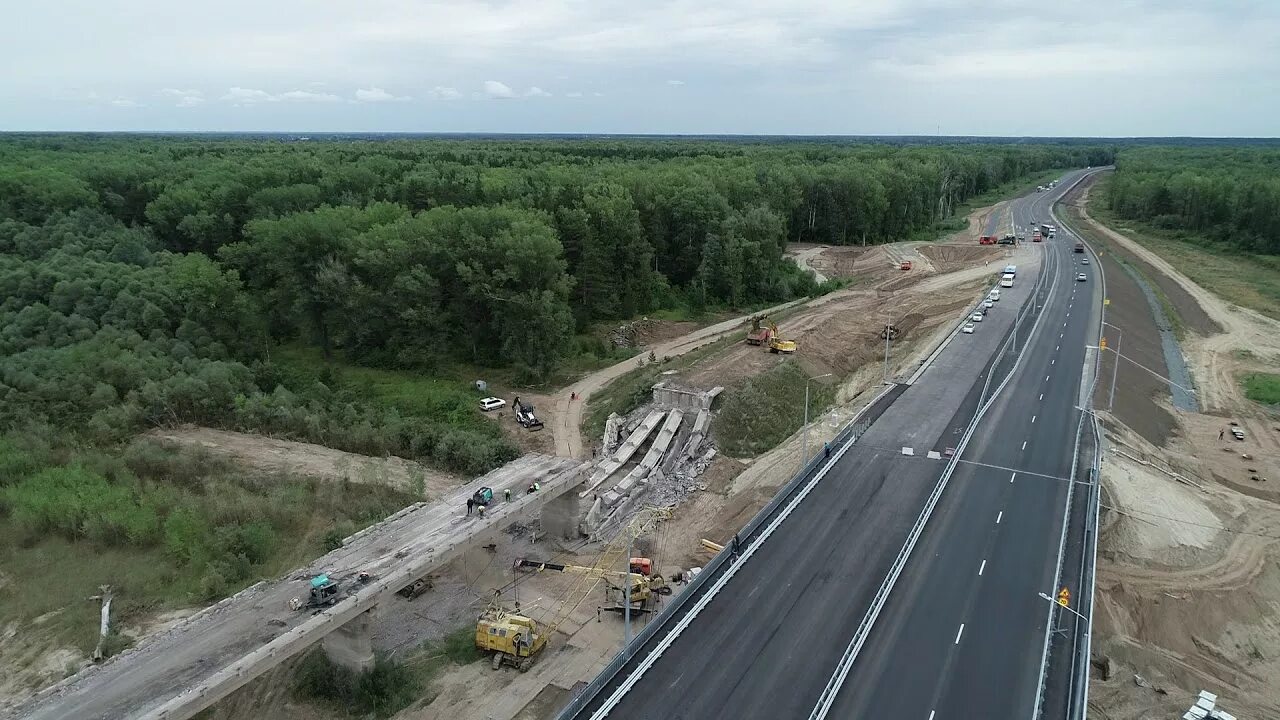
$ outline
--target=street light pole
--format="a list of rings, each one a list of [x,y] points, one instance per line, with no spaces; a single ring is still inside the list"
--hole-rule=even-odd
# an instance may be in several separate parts
[[[1053,598],[1042,592],[1037,595],[1043,599],[1064,609],[1074,614],[1082,620],[1088,623],[1088,618],[1066,605],[1059,603]]]
[[[1103,321],[1103,325],[1109,326],[1117,330],[1117,338],[1115,350],[1116,354],[1113,364],[1113,376],[1110,387],[1108,411],[1113,410],[1116,381],[1118,373],[1118,367],[1120,358],[1119,349],[1122,338],[1122,329],[1117,326]]]
[[[809,422],[809,383],[813,380],[829,377],[833,373],[827,373],[818,376],[807,378],[805,388],[804,419],[802,438],[802,469],[807,463],[807,442]]]
[[[624,559],[625,565],[624,602],[624,649],[630,642],[632,637],[631,624],[631,587],[632,583],[630,559],[632,552],[633,535],[629,526],[624,530],[627,534],[627,546],[626,555]]]
[[[885,329],[885,351],[884,360],[883,383],[888,385],[889,363],[890,340],[892,324],[886,324]]]

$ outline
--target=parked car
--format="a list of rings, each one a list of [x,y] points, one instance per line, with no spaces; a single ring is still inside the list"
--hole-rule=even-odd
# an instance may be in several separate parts
[[[1234,438],[1239,441],[1243,441],[1245,438],[1245,433],[1241,428],[1237,426],[1233,426],[1231,429],[1231,433]]]
[[[488,397],[480,400],[480,409],[485,412],[487,412],[504,407],[506,404],[505,400],[495,397]]]
[[[1081,272],[1077,274],[1076,279],[1078,281],[1086,281],[1087,277],[1085,273]]]
[[[962,328],[962,332],[968,334],[973,334],[975,330],[975,326],[972,322],[965,324]]]
[[[976,312],[972,314],[971,319],[974,322],[981,322],[983,319],[983,314],[980,312]]]
[[[983,307],[986,309],[991,309],[994,305],[994,301],[989,298],[983,302]]]

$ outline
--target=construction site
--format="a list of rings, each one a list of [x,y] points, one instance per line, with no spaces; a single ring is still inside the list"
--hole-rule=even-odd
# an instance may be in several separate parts
[[[321,480],[384,483],[420,491],[443,531],[453,533],[483,519],[491,529],[448,543],[448,556],[394,597],[381,596],[375,609],[362,615],[353,643],[325,640],[330,656],[364,668],[378,655],[406,659],[447,635],[469,632],[489,661],[449,667],[431,679],[428,693],[396,718],[474,717],[531,719],[552,717],[574,690],[595,676],[632,634],[756,513],[887,381],[911,374],[944,339],[1007,262],[1030,250],[977,243],[982,228],[1008,225],[1002,204],[974,211],[966,229],[940,242],[857,247],[795,246],[788,253],[820,279],[843,279],[845,287],[823,296],[705,325],[651,321],[617,333],[640,350],[633,359],[577,379],[554,393],[522,393],[494,417],[528,454],[518,462],[546,467],[540,484],[518,466],[471,482],[396,458],[368,458],[308,444],[192,427],[155,432],[164,443],[196,446],[258,471],[296,473]],[[1204,427],[1146,437],[1114,422],[1106,465],[1110,514],[1099,578],[1099,607],[1116,636],[1096,644],[1114,679],[1098,685],[1099,708],[1110,696],[1118,707],[1144,688],[1125,684],[1121,667],[1139,667],[1157,647],[1162,658],[1208,646],[1219,656],[1219,666],[1189,662],[1160,674],[1142,667],[1146,680],[1168,690],[1169,707],[1193,684],[1228,694],[1223,671],[1230,666],[1259,678],[1275,677],[1280,631],[1271,613],[1271,645],[1258,649],[1259,631],[1224,612],[1222,632],[1255,645],[1246,653],[1213,634],[1165,648],[1135,633],[1180,626],[1185,615],[1160,611],[1201,607],[1198,597],[1175,598],[1190,577],[1213,576],[1227,594],[1227,580],[1278,583],[1265,534],[1280,536],[1280,520],[1250,520],[1250,535],[1221,533],[1251,504],[1266,505],[1269,484],[1251,481],[1245,468],[1262,462],[1224,456],[1213,463],[1218,472],[1238,461],[1241,470],[1228,479],[1207,478],[1191,465],[1155,465],[1170,458],[1167,442],[1192,458],[1218,421],[1206,419]],[[803,410],[810,424],[793,423],[780,444],[733,454],[720,447],[720,410],[736,393],[785,364],[829,391],[830,403]],[[380,524],[271,590],[283,613],[285,594],[301,594],[300,607],[328,604],[326,583],[341,584],[341,598],[380,575],[359,548],[378,553],[400,538]],[[295,658],[268,670],[205,711],[213,718],[316,718],[343,715],[298,699],[290,690]],[[609,418],[598,437],[581,432],[592,397],[617,380],[656,367],[661,369],[645,403]],[[1160,521],[1121,514],[1128,503],[1149,496],[1153,483],[1169,484],[1172,505],[1163,511],[1173,517],[1205,504],[1199,530],[1154,531]],[[10,699],[59,678],[57,665],[22,657],[27,672],[2,688]],[[1269,440],[1270,464],[1255,472],[1273,477],[1277,437],[1258,416],[1240,415],[1250,437]],[[1222,408],[1241,397],[1219,358],[1201,344],[1199,361],[1220,373]],[[1128,410],[1132,383],[1123,383],[1115,418],[1175,413],[1154,396],[1151,407]],[[1220,509],[1206,487],[1223,482],[1254,488]],[[152,637],[163,646],[182,616],[139,630],[142,652]],[[1173,553],[1202,565],[1156,573],[1147,562]],[[536,512],[520,511],[525,494],[549,493]],[[32,648],[15,642],[2,651],[6,665]],[[1248,324],[1237,317],[1233,332],[1268,332]],[[315,603],[305,597],[309,578]]]
[[[1182,716],[1202,690],[1217,696],[1217,706],[1240,718],[1280,717],[1280,602],[1280,424],[1272,410],[1244,398],[1241,376],[1280,365],[1280,322],[1231,304],[1192,282],[1148,248],[1097,222],[1088,214],[1088,185],[1066,196],[1060,217],[1094,246],[1103,264],[1108,302],[1103,336],[1118,353],[1104,353],[1093,402],[1104,426],[1103,486],[1089,714],[1111,720]]]

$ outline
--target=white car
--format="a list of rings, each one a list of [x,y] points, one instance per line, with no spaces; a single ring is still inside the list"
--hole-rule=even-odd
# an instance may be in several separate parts
[[[975,326],[972,322],[965,324],[962,328],[961,332],[968,334],[973,334],[975,330]]]
[[[972,314],[971,319],[974,322],[981,322],[983,319],[983,314],[980,312],[976,312]]]
[[[1084,265],[1088,265],[1090,264],[1089,259],[1086,257],[1082,259],[1081,264]]]
[[[992,299],[988,299],[983,302],[983,308],[989,309],[994,306],[994,302]]]
[[[503,400],[496,397],[488,397],[480,400],[480,409],[485,412],[490,411],[504,407],[507,403]]]
[[[1245,440],[1245,434],[1243,430],[1237,426],[1231,426],[1231,433],[1236,440],[1241,441]]]
[[[1086,281],[1087,277],[1085,273],[1082,272],[1077,274],[1076,279],[1078,281]]]

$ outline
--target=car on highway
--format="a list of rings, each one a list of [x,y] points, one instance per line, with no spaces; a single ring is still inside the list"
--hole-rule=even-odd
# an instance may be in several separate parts
[[[988,309],[992,308],[994,305],[994,301],[989,298],[982,303],[983,308]]]
[[[1087,277],[1085,273],[1081,272],[1076,275],[1076,280],[1079,281],[1086,281]]]
[[[480,409],[485,412],[487,412],[504,407],[507,403],[503,400],[496,397],[488,397],[480,400]]]
[[[996,288],[991,290],[988,296],[990,300],[995,301],[1000,301],[1000,289]]]
[[[1082,258],[1081,264],[1084,265],[1088,265],[1090,264],[1089,260],[1086,256],[1085,258]]]
[[[962,328],[962,332],[968,334],[973,334],[976,326],[971,322],[965,324]]]
[[[981,322],[983,319],[983,314],[980,312],[976,312],[971,315],[971,320],[974,322]]]

